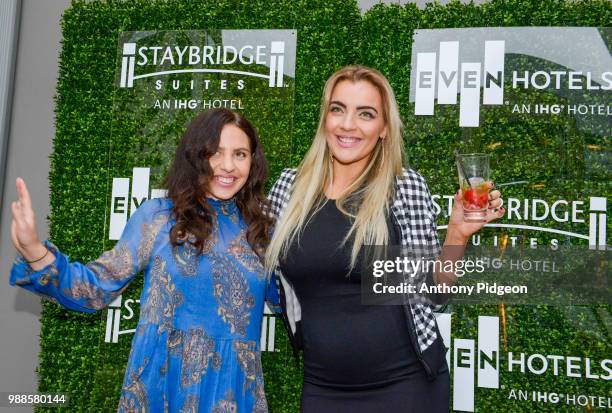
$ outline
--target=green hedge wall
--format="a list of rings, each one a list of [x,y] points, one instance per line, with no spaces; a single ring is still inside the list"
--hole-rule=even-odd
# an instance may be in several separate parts
[[[297,56],[296,78],[302,79],[295,93],[294,135],[309,136],[317,120],[319,95],[326,77],[337,68],[358,60],[360,13],[355,3],[334,0],[323,3],[311,1],[270,1],[255,3],[248,1],[144,1],[74,2],[62,19],[63,39],[56,106],[57,126],[50,177],[52,210],[50,221],[51,239],[75,260],[88,261],[110,246],[105,239],[105,226],[109,179],[114,176],[130,176],[130,169],[122,170],[118,162],[108,162],[112,134],[113,143],[123,142],[124,130],[118,128],[113,117],[113,105],[117,40],[121,32],[152,30],[240,29],[294,28],[298,30],[300,52]],[[66,311],[52,304],[44,304],[39,374],[40,378],[39,391],[68,391],[72,397],[71,404],[77,411],[115,411],[130,343],[125,339],[114,345],[103,345],[104,315],[83,315]],[[291,357],[286,336],[279,327],[276,345],[282,352],[274,354],[264,354],[269,403],[272,411],[296,411],[299,402],[301,367]],[[284,161],[271,165],[276,174],[284,167],[293,164],[292,151],[286,151]],[[135,281],[125,295],[139,289],[142,283]]]
[[[51,203],[50,238],[75,260],[89,261],[111,246],[104,240],[109,178],[117,171],[108,159],[113,125],[113,105],[117,39],[122,31],[218,29],[297,29],[298,37],[294,114],[290,151],[281,164],[271,165],[275,175],[282,167],[295,166],[308,148],[318,120],[319,101],[324,82],[333,71],[346,64],[363,63],[378,68],[388,76],[394,88],[407,126],[406,141],[410,163],[426,176],[433,192],[452,193],[449,147],[494,146],[495,170],[505,178],[533,174],[534,182],[544,183],[548,191],[574,197],[592,190],[609,196],[609,173],[599,172],[592,176],[584,176],[584,145],[590,142],[610,150],[610,139],[576,134],[571,125],[510,119],[502,112],[491,112],[478,130],[468,135],[455,127],[457,114],[450,109],[448,124],[432,126],[413,118],[408,95],[412,33],[417,28],[488,26],[606,26],[612,21],[612,7],[609,1],[496,0],[480,6],[451,3],[445,6],[431,5],[421,11],[413,5],[377,5],[362,16],[354,0],[270,0],[74,1],[62,19],[63,37],[56,102],[56,133],[50,171]],[[104,315],[85,315],[63,310],[54,304],[45,303],[42,317],[39,392],[70,392],[72,411],[115,411],[130,341],[125,339],[111,349],[103,343]],[[585,354],[601,360],[610,354],[611,338],[599,314],[610,314],[609,308],[593,309],[516,307],[507,307],[508,347],[522,351],[547,354]],[[302,366],[291,357],[286,336],[279,324],[276,344],[281,352],[263,354],[267,395],[271,412],[298,412]],[[461,325],[453,327],[460,337],[475,337],[477,314],[497,315],[498,308],[460,307],[452,309]],[[605,382],[585,383],[575,380],[549,390],[564,392],[588,390],[591,394],[610,394]],[[548,388],[550,377],[518,375],[501,380],[504,386]],[[496,404],[507,403],[502,392],[477,390],[478,412],[496,411]],[[534,140],[527,153],[539,157],[517,160],[515,154],[527,135]],[[531,196],[535,188],[527,188],[505,196]],[[513,411],[536,411],[537,405],[515,405]],[[556,154],[566,154],[560,166]],[[533,161],[544,166],[534,171]],[[549,138],[550,146],[540,144]],[[579,177],[585,185],[575,184]]]
[[[504,197],[551,199],[587,199],[588,195],[611,196],[610,152],[612,148],[610,130],[593,133],[580,130],[573,118],[510,114],[507,107],[481,109],[480,128],[458,128],[458,106],[436,106],[436,116],[430,121],[414,116],[414,105],[408,102],[412,38],[414,30],[455,27],[554,26],[608,26],[612,20],[612,3],[605,1],[519,1],[495,0],[479,6],[454,2],[447,5],[431,4],[421,11],[413,5],[377,5],[364,15],[362,27],[362,63],[379,69],[387,75],[395,91],[406,127],[405,141],[409,164],[425,176],[433,193],[452,194],[456,189],[456,175],[452,152],[455,147],[465,152],[486,152],[491,153],[493,180],[499,182],[527,180],[530,185],[512,186],[503,189]],[[475,388],[476,412],[514,411],[579,411],[563,404],[556,405],[508,401],[509,389],[537,390],[569,394],[611,395],[609,382],[552,376],[550,372],[541,376],[504,371],[508,353],[574,355],[600,360],[611,357],[610,306],[564,307],[507,305],[503,310],[496,306],[478,306],[456,305],[446,310],[453,312],[452,336],[463,338],[478,338],[477,315],[500,315],[505,310],[507,343],[502,337],[500,357],[501,365],[500,390]],[[511,88],[505,87],[505,100],[522,102],[555,103],[560,99],[548,92],[523,93],[518,100]],[[516,230],[484,229],[483,237],[503,234],[521,236],[524,232]],[[554,237],[538,233],[538,239],[545,242]],[[558,237],[561,244],[569,244],[569,238]]]

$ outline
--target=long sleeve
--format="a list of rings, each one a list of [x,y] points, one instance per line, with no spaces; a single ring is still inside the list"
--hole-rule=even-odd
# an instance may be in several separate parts
[[[440,256],[442,250],[439,239],[436,220],[437,216],[430,191],[426,184],[425,185],[427,194],[426,201],[427,209],[431,217],[427,232],[428,241],[431,246],[432,252],[431,256],[437,260]],[[446,307],[450,298],[449,295],[441,293],[435,293],[433,294],[428,294],[428,298],[431,300],[431,304],[434,310],[441,313]],[[435,283],[433,271],[428,271],[426,283],[431,286],[435,285]]]
[[[409,225],[403,227],[403,232],[409,232],[409,251],[415,257],[423,257],[429,260],[437,260],[442,250],[439,240],[436,221],[437,216],[432,197],[426,182],[422,175],[412,169],[404,170],[403,177],[397,182],[399,190],[395,198],[403,199],[400,214],[400,225]],[[437,311],[441,311],[448,299],[447,295],[434,293],[416,294],[411,299],[431,306]],[[423,282],[431,287],[436,284],[434,278],[433,267],[426,271],[421,271],[413,281],[418,290]]]
[[[133,278],[147,266],[155,240],[161,226],[167,222],[168,214],[160,210],[158,200],[151,200],[142,204],[129,220],[120,239],[113,249],[105,252],[97,259],[86,264],[71,262],[68,256],[62,253],[51,243],[46,240],[45,245],[55,257],[55,261],[38,272],[33,270],[19,253],[16,259],[10,273],[10,284],[19,286],[33,292],[49,297],[68,309],[90,313],[106,306],[125,289]]]
[[[274,184],[268,194],[268,199],[271,205],[271,214],[273,219],[278,219],[281,213],[285,208],[289,200],[289,194],[297,173],[297,169],[290,169],[288,168],[283,170],[279,178]]]
[[[276,222],[279,218],[281,213],[287,205],[288,201],[288,195],[296,175],[296,169],[285,168],[282,172],[279,178],[274,184],[268,194],[268,198],[271,206],[271,218]],[[270,309],[275,313],[282,313],[280,294],[279,296],[279,280],[280,268],[278,268],[270,274],[266,290],[266,301]],[[270,235],[272,237],[274,228],[272,228]]]

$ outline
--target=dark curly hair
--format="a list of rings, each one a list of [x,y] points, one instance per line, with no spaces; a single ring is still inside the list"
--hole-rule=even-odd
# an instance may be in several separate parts
[[[237,112],[227,109],[213,109],[201,113],[193,119],[187,128],[176,150],[176,155],[165,180],[168,196],[173,202],[173,214],[176,221],[170,232],[171,245],[177,246],[189,241],[197,250],[198,254],[202,254],[206,241],[212,236],[215,211],[207,201],[205,196],[213,172],[209,162],[209,157],[216,153],[219,145],[221,132],[225,125],[230,124],[237,126],[248,136],[252,155],[252,160],[249,175],[245,184],[235,196],[237,206],[248,227],[246,237],[248,242],[257,255],[263,260],[264,251],[268,243],[272,220],[268,217],[269,203],[263,192],[268,173],[268,165],[264,155],[260,141],[254,128],[247,119]]]

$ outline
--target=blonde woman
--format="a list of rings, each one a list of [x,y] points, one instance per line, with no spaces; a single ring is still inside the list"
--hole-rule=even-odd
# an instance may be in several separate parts
[[[350,66],[337,71],[327,81],[323,93],[319,125],[311,147],[297,169],[284,171],[269,195],[277,223],[266,257],[266,266],[277,278],[285,320],[295,352],[302,348],[304,356],[304,382],[301,405],[302,412],[447,412],[449,408],[449,376],[444,349],[431,307],[421,302],[411,302],[403,306],[367,306],[361,304],[359,252],[364,245],[398,245],[430,248],[440,259],[458,259],[457,248],[450,250],[449,245],[462,247],[485,224],[464,222],[460,202],[455,202],[443,248],[439,245],[431,196],[423,177],[414,171],[403,167],[402,124],[393,92],[386,78],[376,70],[361,66]],[[487,222],[504,215],[499,191],[491,191]],[[451,275],[435,273],[432,282],[453,282]]]

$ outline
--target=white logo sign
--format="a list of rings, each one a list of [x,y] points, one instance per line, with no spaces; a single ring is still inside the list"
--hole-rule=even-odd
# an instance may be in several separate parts
[[[144,78],[183,73],[216,73],[233,74],[268,79],[268,87],[284,87],[284,65],[285,41],[271,41],[269,45],[245,45],[239,48],[230,45],[218,46],[143,46],[137,49],[137,43],[124,43],[120,79],[120,88],[132,88],[136,80]],[[222,65],[229,65],[238,62],[245,65],[257,64],[269,66],[269,74],[253,72],[223,69]],[[158,66],[166,65],[195,66],[199,67],[171,70],[165,70],[135,75],[135,66],[153,65]]]
[[[453,409],[459,411],[473,412],[475,387],[499,389],[499,318],[491,316],[478,316],[478,340],[456,338],[451,342],[451,314],[436,314],[438,325],[445,347],[449,349],[446,356],[448,367],[452,366],[453,390]],[[450,359],[452,353],[453,365]]]
[[[142,203],[148,199],[162,198],[166,196],[167,191],[162,189],[152,189],[150,194],[149,189],[150,168],[133,168],[132,186],[130,195],[130,178],[113,178],[112,191],[109,236],[109,240],[119,240],[128,219],[128,206],[130,217]]]
[[[479,127],[481,105],[507,105],[512,114],[532,114],[536,116],[595,116],[589,122],[596,122],[592,129],[599,135],[599,123],[606,124],[612,112],[612,107],[609,103],[609,93],[612,89],[612,62],[606,34],[610,29],[586,27],[513,27],[505,28],[424,29],[415,31],[413,46],[410,100],[415,103],[415,115],[433,116],[436,103],[440,105],[459,105],[459,127]],[[561,97],[557,102],[545,101],[534,101],[535,92],[544,90]],[[514,93],[504,97],[504,87]]]
[[[607,198],[592,196],[588,200],[589,211],[588,216],[588,235],[554,228],[536,226],[538,222],[550,219],[558,223],[570,222],[574,224],[585,224],[584,201],[569,201],[561,199],[551,202],[540,199],[521,199],[511,197],[507,199],[507,213],[506,217],[507,221],[531,222],[535,225],[530,225],[510,223],[505,224],[493,223],[486,224],[486,227],[503,228],[511,228],[557,234],[568,237],[588,240],[590,249],[607,250]],[[445,213],[450,216],[454,200],[453,195],[442,195],[436,194],[432,196],[435,209],[438,214],[443,211],[442,199],[446,201]],[[473,235],[472,240],[474,245],[480,245],[480,235]],[[552,240],[551,246],[556,249],[558,245],[558,240]],[[510,237],[513,246],[515,246],[517,236]],[[438,225],[438,230],[445,229],[448,225]],[[530,240],[531,247],[535,247],[535,238]],[[497,246],[497,236],[495,236],[493,246]]]
[[[134,316],[134,305],[140,305],[140,300],[129,299],[123,300],[122,296],[119,296],[108,306],[104,342],[107,343],[118,343],[120,335],[127,334],[133,334],[136,329],[127,329],[121,330],[120,325],[122,320],[131,320]],[[264,306],[264,314],[262,324],[260,342],[260,351],[275,351],[275,337],[276,319],[266,303]]]
[[[453,392],[453,411],[475,412],[475,388],[500,389],[499,377],[501,369],[500,364],[500,349],[499,316],[478,316],[478,336],[476,340],[472,339],[454,338],[451,343],[451,313],[436,314],[439,330],[444,344],[447,349],[446,359],[451,372]],[[590,358],[556,355],[515,353],[507,352],[507,372],[538,375],[551,374],[555,376],[563,375],[568,378],[608,381],[612,379],[612,359],[603,359],[598,363]],[[511,389],[507,400],[520,400],[556,404],[560,402],[560,397],[565,396],[563,401],[568,405],[585,405],[588,398],[584,395],[580,395],[552,393],[535,390],[530,391]],[[610,397],[590,396],[594,398],[601,407],[605,404],[612,408]]]
[[[415,106],[415,115],[433,115],[435,99],[440,104],[457,104],[457,96],[459,92],[460,102],[459,126],[464,127],[475,127],[479,125],[480,90],[483,85],[483,98],[482,103],[486,105],[503,105],[504,57],[505,41],[484,41],[484,64],[480,62],[459,62],[459,41],[440,42],[439,55],[434,52],[417,54],[416,73]]]

